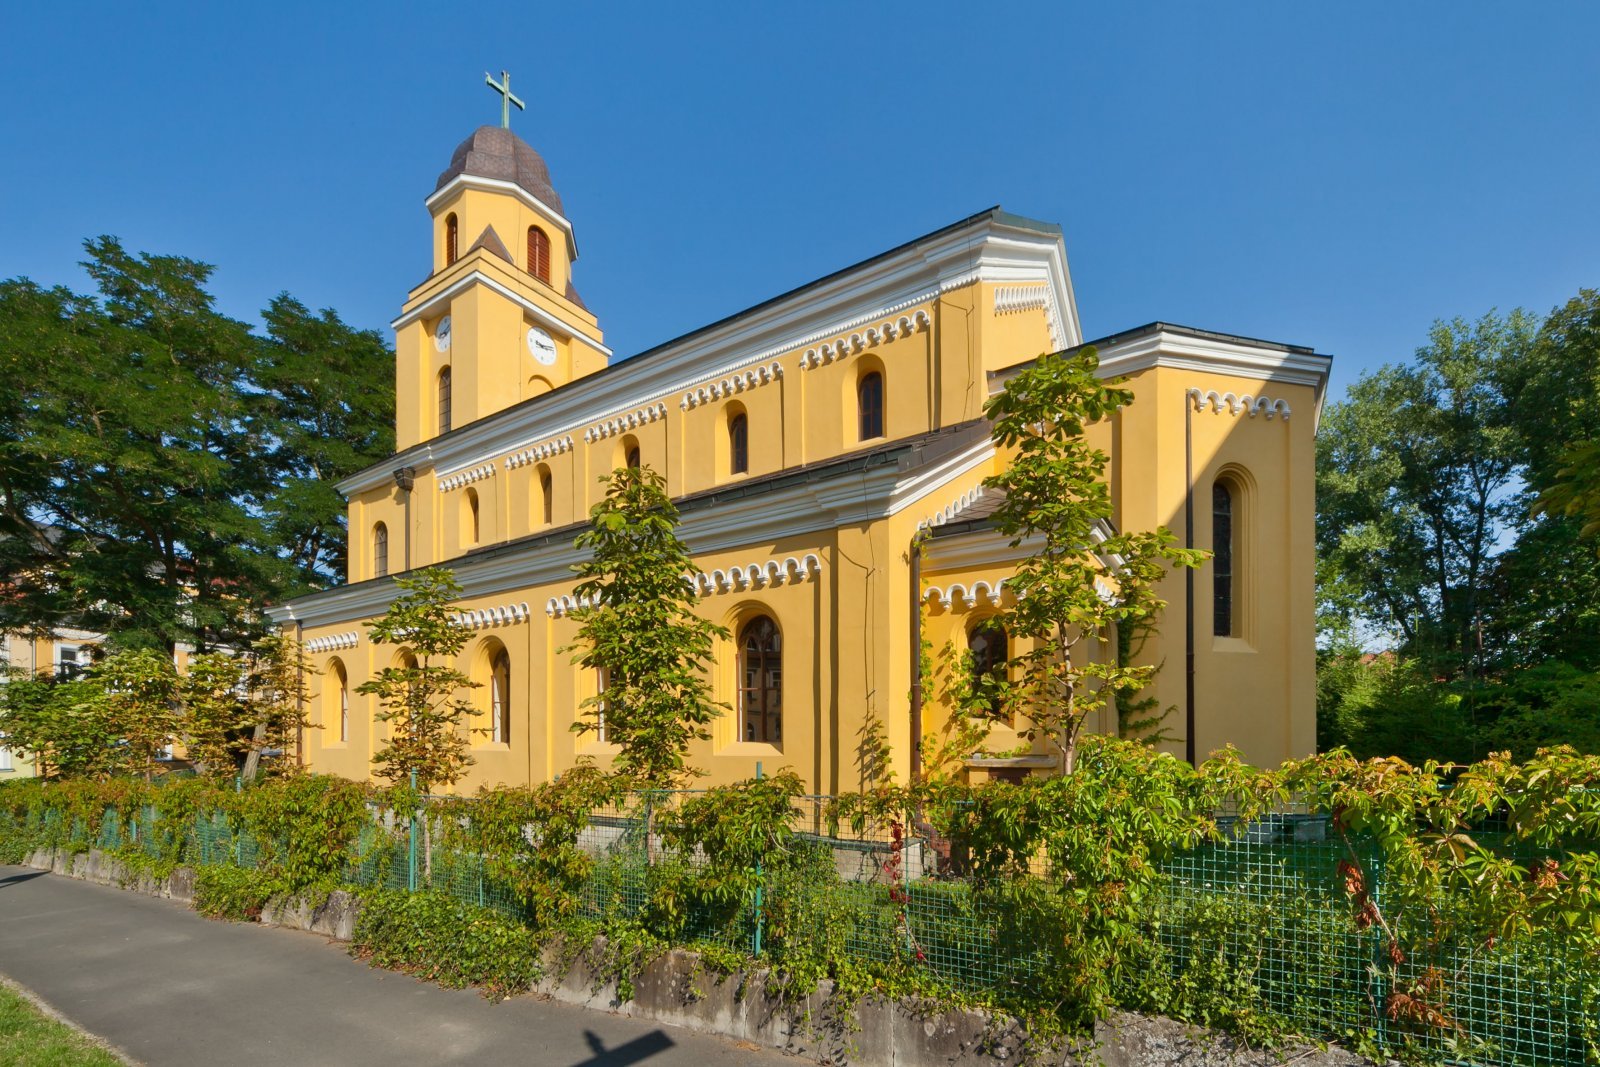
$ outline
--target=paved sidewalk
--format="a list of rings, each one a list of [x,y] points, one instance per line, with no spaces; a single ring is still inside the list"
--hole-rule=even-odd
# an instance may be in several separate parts
[[[0,865],[0,973],[23,985],[75,1023],[152,1067],[326,1064],[395,1067],[412,1064],[527,1064],[554,1067],[721,1067],[739,1065],[799,1067],[801,1060],[700,1034],[524,996],[493,1005],[471,990],[448,990],[356,962],[340,946],[306,933],[207,920],[175,903],[22,868]]]

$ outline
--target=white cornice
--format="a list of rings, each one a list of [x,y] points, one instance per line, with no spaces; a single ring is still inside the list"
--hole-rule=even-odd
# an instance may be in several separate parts
[[[941,292],[977,281],[1016,283],[1044,281],[1049,287],[1054,319],[1060,326],[1063,348],[1080,342],[1080,335],[1062,238],[988,215],[749,311],[666,346],[645,359],[620,361],[603,373],[578,380],[547,395],[534,410],[513,409],[478,420],[446,440],[429,442],[429,457],[448,470],[473,467],[557,435],[576,432],[630,410],[661,402],[679,403],[686,391],[938,297]],[[345,495],[382,486],[394,467],[421,464],[420,445],[337,484]],[[397,326],[422,309],[413,309]]]
[[[437,204],[448,198],[460,188],[470,188],[513,195],[551,220],[565,231],[571,246],[571,259],[577,259],[577,247],[574,229],[570,221],[559,212],[514,182],[468,174],[460,174],[425,199],[425,205],[431,213]]]
[[[474,284],[481,284],[514,303],[534,318],[599,352],[609,361],[613,350],[581,332],[588,327],[564,319],[546,310],[480,270],[474,269],[391,322],[391,328],[396,331],[420,319],[442,311],[442,307]]]
[[[803,481],[769,491],[719,501],[715,507],[691,509],[684,514],[679,533],[696,557],[750,547],[889,516],[939,491],[946,483],[988,462],[994,454],[993,444],[986,439],[930,464],[905,471],[890,462],[825,481]],[[463,589],[463,600],[519,592],[541,585],[566,585],[573,582],[573,568],[587,556],[568,543],[531,545],[500,553],[446,561]],[[383,613],[394,593],[393,580],[380,580],[334,590],[268,609],[267,615],[279,626],[297,623],[310,627],[344,624]]]

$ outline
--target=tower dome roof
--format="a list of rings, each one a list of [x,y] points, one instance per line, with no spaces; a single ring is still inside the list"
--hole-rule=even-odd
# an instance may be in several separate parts
[[[455,148],[449,167],[441,173],[436,184],[436,192],[461,174],[512,182],[563,216],[564,212],[560,198],[552,186],[547,164],[533,148],[507,129],[495,126],[481,126]]]

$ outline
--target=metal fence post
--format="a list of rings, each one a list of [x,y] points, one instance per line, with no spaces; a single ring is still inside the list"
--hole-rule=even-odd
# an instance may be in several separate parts
[[[756,864],[755,917],[753,944],[753,956],[760,957],[762,953],[762,948],[764,917],[764,869],[758,852]],[[757,760],[755,777],[759,782],[764,776],[762,762]]]
[[[1372,971],[1373,979],[1372,995],[1378,1047],[1387,1053],[1387,998],[1384,968],[1387,956],[1382,923],[1374,922],[1371,927],[1374,939]],[[1374,844],[1370,893],[1371,904],[1381,914],[1383,903],[1384,856],[1381,847]]]
[[[418,812],[415,807],[411,814],[409,830],[408,871],[408,891],[414,893],[417,889]],[[414,769],[410,772],[410,784],[415,804],[416,773]]]

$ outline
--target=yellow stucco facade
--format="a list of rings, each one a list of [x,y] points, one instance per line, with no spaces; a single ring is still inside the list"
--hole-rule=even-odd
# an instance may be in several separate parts
[[[340,483],[349,501],[349,584],[272,609],[274,621],[300,634],[317,669],[303,757],[313,769],[362,778],[381,743],[371,698],[354,691],[398,654],[367,639],[404,569],[447,564],[465,589],[461,623],[472,631],[460,666],[485,686],[473,692],[494,728],[474,741],[475,766],[460,786],[547,781],[586,756],[605,761],[609,745],[570,729],[597,680],[571,665],[574,540],[608,473],[631,456],[662,474],[680,507],[706,615],[730,628],[711,681],[729,710],[691,758],[715,783],[792,765],[818,792],[859,788],[862,726],[881,722],[902,780],[911,772],[918,719],[911,706],[919,633],[936,645],[966,641],[974,625],[1000,608],[1017,553],[988,526],[982,480],[1004,462],[990,442],[981,407],[1020,363],[1083,343],[1060,229],[994,209],[981,213],[629,359],[614,359],[572,282],[578,244],[537,154],[507,131],[484,127],[463,143],[429,199],[433,274],[408,295],[396,321],[397,455]],[[1164,665],[1152,693],[1173,711],[1164,726],[1178,755],[1234,744],[1262,763],[1314,750],[1313,437],[1329,360],[1306,349],[1156,323],[1097,341],[1104,375],[1126,377],[1136,402],[1091,433],[1112,458],[1109,475],[1119,529],[1168,526],[1200,548],[1212,548],[1214,485],[1226,485],[1232,505],[1230,623],[1216,636],[1213,565],[1167,582],[1168,613],[1143,656]],[[931,692],[919,715],[923,735],[938,734],[944,713]],[[1016,749],[1017,734],[998,727],[987,749]],[[778,636],[749,644],[762,616]],[[1113,712],[1091,728],[1116,729]]]

